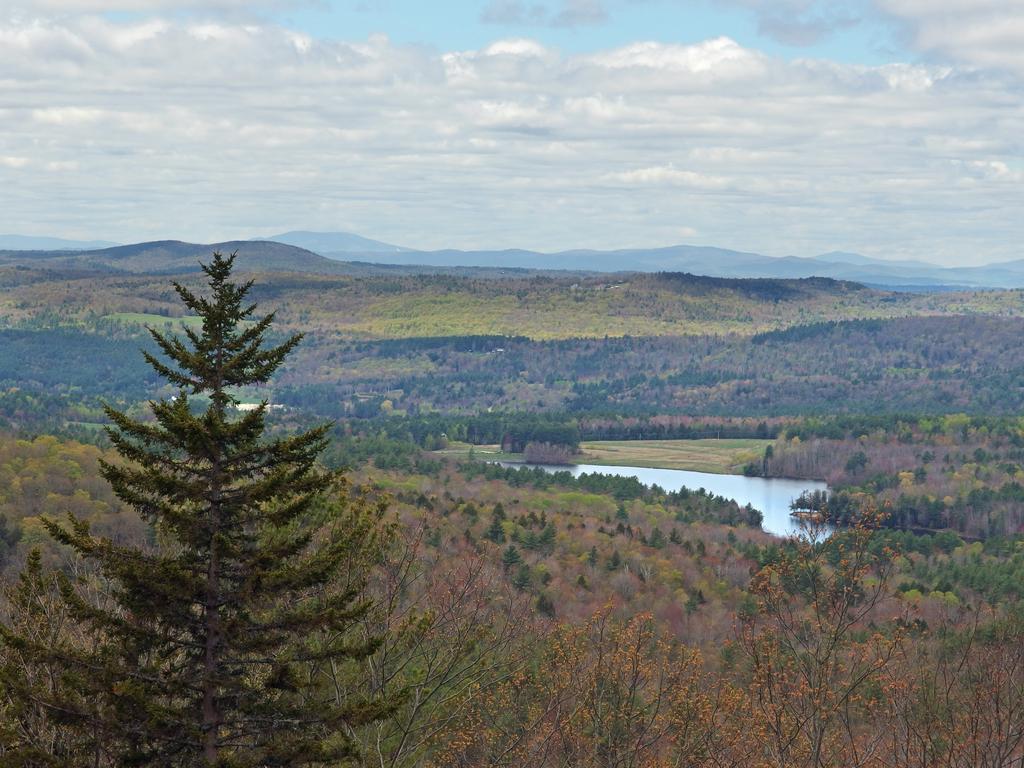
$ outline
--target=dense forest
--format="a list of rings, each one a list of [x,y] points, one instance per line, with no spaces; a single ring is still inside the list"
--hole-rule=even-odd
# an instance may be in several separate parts
[[[305,341],[273,381],[270,396],[275,403],[312,416],[361,421],[444,413],[473,417],[500,412],[513,422],[525,414],[561,415],[562,423],[674,416],[772,419],[841,413],[1014,414],[1022,408],[1022,358],[1016,341],[1024,329],[1019,291],[925,294],[886,293],[828,280],[721,280],[688,275],[544,276],[495,280],[450,275],[340,276],[275,272],[254,276],[253,297],[276,313],[275,334],[302,331]],[[178,302],[166,276],[34,265],[0,266],[0,425],[29,434],[45,430],[84,439],[102,420],[101,399],[129,407],[148,397],[167,395],[136,351],[153,349],[144,326],[183,329],[196,321]],[[178,277],[193,287],[199,279],[190,270]]]
[[[748,467],[749,473],[771,476],[822,478],[834,491],[828,499],[818,499],[811,507],[826,502],[835,515],[854,514],[863,501],[888,503],[887,525],[915,529],[951,528],[969,536],[983,538],[1012,536],[1024,530],[1024,423],[1018,418],[971,417],[959,414],[937,417],[853,418],[795,423],[766,451],[761,463]]]
[[[725,766],[1018,767],[1024,759],[1024,431],[1014,313],[828,320],[777,305],[818,301],[870,302],[856,286],[766,281],[730,283],[651,275],[630,285],[670,292],[695,316],[704,300],[760,303],[743,332],[544,340],[533,333],[370,339],[325,330],[317,304],[308,306],[311,334],[299,340],[295,304],[280,325],[245,308],[246,287],[229,282],[229,259],[208,265],[209,289],[187,282],[157,288],[151,277],[80,277],[104,286],[102,302],[135,290],[138,302],[86,308],[74,290],[47,315],[18,293],[0,356],[0,765],[146,765],[574,766]],[[583,441],[707,438],[755,438],[770,442],[748,474],[828,479],[832,491],[803,499],[803,534],[783,540],[762,532],[759,511],[701,491],[666,491],[629,478],[502,466],[453,457],[440,450],[455,441],[521,451],[558,447],[572,453]],[[399,277],[355,290],[358,299],[392,290],[466,291],[467,282]],[[478,290],[488,299],[538,290],[546,302],[565,287],[545,278]],[[998,296],[897,298],[892,303],[972,302],[1001,306]],[[297,287],[284,281],[251,291],[268,304]],[[21,271],[18,276],[45,296],[55,283]]]
[[[560,414],[593,422],[607,416],[630,417],[670,415],[773,418],[842,413],[1015,414],[1024,406],[1024,358],[1016,341],[1024,329],[1024,320],[980,317],[925,317],[883,321],[859,321],[803,327],[761,336],[699,336],[534,342],[524,338],[466,337],[358,342],[313,334],[273,385],[274,402],[324,417],[361,420],[439,412],[472,415],[489,412]],[[157,384],[138,357],[137,348],[150,348],[143,337],[117,326],[102,332],[78,329],[0,330],[0,418],[17,419],[24,396],[40,398],[33,414],[52,418],[50,426],[66,421],[84,421],[101,396],[133,401],[157,391]]]
[[[831,413],[917,412],[936,413],[968,412],[1006,414],[1019,412],[1024,394],[1019,382],[1024,361],[1016,341],[1024,327],[1021,320],[971,317],[931,317],[827,324],[756,336],[698,336],[533,342],[521,339],[487,340],[472,347],[466,338],[353,343],[350,347],[312,344],[298,374],[281,377],[281,402],[343,414],[371,415],[388,399],[390,407],[409,413],[437,410],[563,411],[578,414],[656,414],[669,413],[728,416],[771,416]],[[985,377],[971,375],[985,369]]]
[[[257,278],[252,297],[277,315],[278,329],[368,339],[496,335],[546,340],[632,336],[676,336],[736,333],[744,336],[826,321],[921,316],[975,316],[1022,317],[1020,290],[912,294],[869,289],[858,284],[818,278],[795,280],[731,280],[676,273],[567,276],[557,272],[526,278],[490,279],[448,275],[345,276],[271,271],[245,275]],[[201,274],[171,259],[148,275],[84,269],[82,260],[70,268],[30,260],[17,266],[0,264],[0,324],[9,327],[69,325],[136,325],[151,316],[170,318],[186,316],[167,280],[171,274],[193,288],[201,286]]]
[[[350,474],[350,496],[386,502],[391,528],[386,553],[364,590],[375,603],[371,626],[396,633],[378,655],[322,682],[355,697],[372,684],[411,695],[391,716],[352,730],[366,760],[399,766],[486,765],[613,765],[606,750],[637,765],[849,765],[852,756],[867,748],[877,757],[865,765],[1011,765],[1018,761],[1024,712],[1013,714],[1023,690],[1021,619],[1014,612],[1024,592],[1024,550],[1010,539],[971,544],[950,533],[923,535],[854,531],[823,544],[778,541],[750,526],[733,503],[697,494],[664,495],[620,478],[573,478],[528,471],[435,462],[420,471],[361,469]],[[26,582],[17,580],[33,548],[41,548],[50,567],[71,568],[76,561],[39,525],[39,517],[72,511],[119,544],[153,545],[149,527],[112,494],[98,472],[99,449],[49,438],[3,443],[6,541],[5,575],[13,602],[5,614],[18,621]],[[766,665],[786,665],[797,639],[785,636],[791,611],[811,611],[809,577],[849,580],[855,575],[838,572],[841,551],[861,557],[865,589],[884,577],[885,594],[858,595],[856,617],[843,624],[842,603],[812,613],[800,643],[840,640],[828,663],[833,686],[801,693],[806,672],[794,666],[778,681],[761,677]],[[815,715],[829,751],[818,760],[807,755],[814,738],[798,722]],[[56,746],[73,740],[74,729],[63,726],[44,731]],[[947,684],[939,701],[923,696],[939,674]],[[927,738],[902,757],[907,730]],[[40,722],[18,716],[17,726],[38,737]],[[855,708],[839,704],[847,685],[858,696]],[[777,758],[769,738],[793,741]],[[782,578],[783,594],[771,591],[771,578]],[[802,576],[790,570],[801,566],[820,568]],[[50,620],[68,622],[58,611]]]
[[[733,281],[681,275],[627,275],[608,278],[551,276],[494,280],[446,275],[338,276],[278,273],[253,285],[254,296],[278,312],[270,338],[280,340],[289,329],[306,332],[303,343],[266,389],[238,392],[245,403],[268,396],[276,409],[267,417],[280,428],[296,428],[325,418],[335,420],[331,454],[345,453],[357,462],[373,459],[381,466],[410,468],[431,460],[416,451],[442,449],[451,444],[499,445],[505,452],[558,462],[571,461],[581,441],[716,438],[779,439],[773,458],[750,463],[749,474],[826,479],[847,500],[858,494],[876,495],[896,506],[889,524],[920,528],[952,527],[970,537],[1018,531],[1021,516],[1013,435],[1003,435],[995,447],[985,435],[953,450],[896,436],[895,423],[911,414],[1013,419],[1024,407],[1024,362],[1017,341],[1024,330],[1016,291],[914,295],[882,293],[834,281]],[[44,432],[103,445],[104,401],[138,414],[148,398],[172,395],[138,353],[155,349],[143,326],[182,331],[196,320],[180,307],[164,276],[52,271],[25,267],[1,269],[4,327],[0,329],[0,427],[28,437]],[[472,319],[487,314],[487,302],[514,300],[534,322],[550,304],[563,321],[595,317],[616,323],[605,328],[541,332],[527,322],[514,333],[482,333]],[[392,327],[360,331],[353,326],[375,315],[382,301],[399,313],[411,308],[422,317],[445,311],[459,333],[409,335]],[[842,416],[890,419],[869,451],[853,445],[866,434],[841,434]],[[636,318],[671,318],[676,327],[627,336]],[[859,451],[872,457],[855,477],[845,467]],[[717,321],[731,312],[743,321],[733,330]],[[632,303],[608,297],[624,290]]]

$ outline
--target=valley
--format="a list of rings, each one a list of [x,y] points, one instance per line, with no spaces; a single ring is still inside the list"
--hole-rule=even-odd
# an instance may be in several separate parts
[[[647,633],[633,663],[655,670],[667,647],[701,655],[699,691],[734,691],[725,721],[698,720],[675,709],[665,723],[718,733],[748,717],[751,653],[742,644],[790,610],[810,611],[797,591],[773,610],[761,578],[802,568],[810,579],[851,578],[879,591],[869,616],[886,627],[886,646],[907,654],[925,634],[902,636],[904,626],[966,631],[957,611],[986,609],[1001,623],[1024,596],[1024,375],[1024,306],[1019,290],[902,294],[834,280],[720,279],[681,274],[437,273],[332,272],[311,258],[305,273],[285,269],[270,245],[250,251],[252,297],[275,315],[273,342],[304,334],[293,354],[269,382],[233,388],[243,419],[265,398],[268,437],[325,425],[322,466],[346,477],[322,511],[380,509],[381,545],[372,580],[359,589],[375,605],[368,621],[418,639],[370,661],[392,667],[404,690],[446,697],[428,709],[401,707],[384,743],[372,730],[354,730],[366,749],[380,749],[395,766],[442,765],[457,744],[531,730],[530,717],[506,712],[493,696],[528,696],[531,707],[552,707],[550,696],[588,696],[546,688],[570,664],[556,654],[578,653],[574,675],[589,669],[606,638],[621,655],[632,631]],[[71,513],[116,546],[152,547],[154,528],[110,490],[101,474],[124,461],[105,434],[109,404],[149,424],[148,401],[181,397],[181,390],[150,369],[140,352],[161,353],[146,329],[183,336],[206,332],[198,316],[182,311],[171,280],[196,291],[202,282],[184,263],[195,254],[168,245],[89,265],[78,255],[0,267],[0,582],[12,584],[32,561],[59,572],[76,562],[50,534],[51,521]],[[869,563],[862,575],[844,574],[841,553],[852,550]],[[888,662],[879,670],[915,686],[915,669]],[[452,713],[465,706],[500,725],[467,725]],[[414,747],[401,746],[401,728],[435,729]],[[637,695],[645,711],[681,681]],[[400,670],[439,659],[452,666],[418,676]],[[865,708],[859,722],[900,723]],[[714,752],[747,756],[740,738]],[[844,653],[865,653],[865,641],[846,638]],[[659,741],[650,754],[672,751]]]

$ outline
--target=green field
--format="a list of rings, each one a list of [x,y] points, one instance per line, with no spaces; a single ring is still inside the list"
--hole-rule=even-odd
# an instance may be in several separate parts
[[[773,444],[772,440],[750,439],[697,439],[691,440],[598,441],[581,443],[581,452],[576,458],[576,463],[615,466],[629,466],[696,471],[720,474],[740,474],[746,463],[761,460],[766,446]],[[522,454],[502,453],[499,445],[483,445],[473,446],[463,443],[452,443],[447,449],[435,452],[439,455],[463,459],[469,458],[472,448],[472,457],[480,460],[520,462],[524,460]]]
[[[695,440],[607,441],[584,442],[578,462],[616,466],[630,466],[686,470],[725,474],[739,474],[746,463],[760,460],[766,447],[774,441],[754,439],[701,439]]]
[[[446,449],[439,450],[433,452],[440,456],[465,460],[471,458],[487,461],[498,461],[523,462],[523,454],[501,452],[500,445],[471,445],[467,443],[452,441]]]
[[[123,312],[106,315],[101,319],[129,324],[164,326],[179,325],[185,325],[196,327],[200,325],[201,319],[195,316],[177,317],[169,317],[161,315],[142,313]]]

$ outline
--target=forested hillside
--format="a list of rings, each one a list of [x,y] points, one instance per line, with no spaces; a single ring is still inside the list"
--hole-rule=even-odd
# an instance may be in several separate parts
[[[576,414],[678,413],[729,416],[775,416],[837,413],[960,412],[1006,414],[1018,412],[1022,406],[1024,357],[1017,340],[1024,329],[1020,319],[957,316],[815,324],[757,336],[719,335],[536,342],[524,338],[470,337],[345,343],[314,335],[297,366],[280,378],[280,401],[342,415],[348,408],[369,409],[360,400],[390,401],[396,408],[410,411],[449,410],[563,411]]]
[[[886,525],[916,529],[952,529],[975,538],[1014,537],[1024,531],[1024,424],[1019,417],[1002,419],[958,415],[939,417],[919,417],[811,422],[790,425],[783,436],[767,451],[762,463],[749,468],[752,473],[789,477],[812,477],[826,479],[834,491],[828,499],[817,499],[809,507],[827,503],[832,514],[841,517],[853,513],[867,500],[889,504]]]
[[[534,339],[598,338],[626,336],[671,336],[728,332],[745,335],[823,321],[927,315],[983,314],[1018,317],[1022,314],[1020,291],[990,291],[917,295],[871,290],[854,283],[815,278],[796,280],[732,280],[681,274],[590,276],[547,276],[499,280],[441,275],[401,276],[336,276],[257,271],[253,297],[278,313],[279,329],[337,333],[356,338],[392,338],[485,335],[525,336]],[[161,275],[112,274],[44,263],[0,267],[0,321],[6,325],[83,324],[91,329],[104,319],[123,320],[122,313],[142,313],[166,316],[183,315],[165,276],[177,272],[188,286],[198,282],[194,270],[184,271],[185,262],[171,260]],[[181,258],[194,265],[197,254]]]
[[[432,412],[473,414],[485,411],[562,413],[576,416],[685,414],[767,418],[843,412],[1014,413],[1021,407],[1021,296],[1015,291],[915,295],[886,293],[832,280],[726,280],[673,274],[482,279],[447,276],[340,277],[276,272],[256,276],[253,297],[276,312],[277,332],[302,331],[307,340],[273,383],[274,401],[312,415],[360,419]],[[195,322],[179,306],[166,276],[59,270],[52,264],[0,268],[0,416],[12,429],[38,424],[52,431],[95,422],[100,394],[128,405],[154,393],[156,384],[134,350],[152,348],[144,326],[171,327]],[[197,278],[186,272],[178,277],[191,286]]]
[[[393,634],[367,664],[322,679],[343,697],[355,697],[385,669],[381,690],[410,696],[390,717],[351,731],[366,760],[404,766],[562,765],[572,754],[581,766],[602,766],[605,749],[647,765],[743,766],[816,765],[806,754],[812,738],[799,724],[803,717],[817,717],[829,742],[827,765],[847,765],[852,755],[869,748],[880,766],[922,766],[937,758],[967,768],[995,751],[1008,757],[987,764],[1011,767],[1019,751],[1024,637],[1016,607],[1024,594],[1024,551],[1010,540],[968,545],[953,535],[871,534],[833,537],[834,546],[783,543],[751,528],[736,505],[699,495],[666,496],[626,481],[593,477],[579,480],[520,470],[494,470],[433,462],[416,471],[362,469],[351,475],[355,497],[364,492],[388,504],[388,519],[399,523],[364,595],[376,601],[369,628]],[[48,564],[69,569],[75,562],[38,527],[38,515],[72,512],[121,544],[153,542],[146,525],[114,499],[96,472],[100,450],[41,437],[33,442],[0,439],[5,581],[13,585],[31,546],[43,546]],[[813,612],[796,570],[823,581],[856,579],[869,590],[850,604],[855,618],[843,618],[843,602]],[[829,654],[806,672],[792,665],[788,643],[830,642]],[[40,735],[38,722],[24,720],[0,691],[0,702],[22,733]],[[12,586],[4,614],[16,622],[33,619]],[[925,697],[935,673],[949,685],[938,701]],[[930,743],[907,754],[907,732],[925,733]],[[788,634],[793,611],[809,621],[799,638]],[[841,573],[840,543],[857,564],[851,573]],[[21,663],[0,645],[0,670]],[[48,734],[64,745],[71,733],[62,725]],[[785,678],[762,677],[769,666],[784,665]],[[832,669],[828,682],[813,683],[821,664]],[[772,739],[793,740],[778,759]],[[0,728],[0,759],[13,738]],[[771,578],[796,579],[777,592]],[[846,693],[857,695],[856,706],[841,703]]]
[[[714,335],[534,341],[522,337],[476,336],[357,341],[336,333],[311,333],[291,364],[274,380],[273,401],[307,414],[362,420],[436,412],[471,415],[486,412],[563,414],[565,418],[682,415],[771,418],[843,413],[1016,414],[1024,405],[1024,355],[1017,341],[1024,330],[1024,319],[958,316],[844,322],[804,326],[753,337]],[[104,321],[91,330],[78,327],[0,330],[0,419],[13,426],[39,423],[51,430],[96,420],[99,397],[134,403],[157,391],[157,384],[137,352],[152,345],[140,332],[142,321],[160,326],[159,319],[127,316],[121,321]]]
[[[515,454],[569,461],[582,440],[783,437],[771,461],[751,462],[752,473],[828,480],[837,491],[875,495],[896,505],[891,524],[925,528],[951,527],[968,537],[1017,532],[1022,526],[1015,444],[992,446],[992,434],[948,452],[922,438],[917,450],[889,436],[868,450],[837,436],[794,444],[809,417],[848,415],[1014,417],[1024,409],[1024,359],[1018,342],[1024,329],[1018,292],[923,295],[889,294],[828,280],[728,280],[665,274],[489,280],[447,276],[339,277],[275,273],[257,278],[252,295],[277,313],[275,334],[298,329],[306,334],[303,343],[266,390],[240,390],[241,400],[254,403],[266,395],[275,405],[272,419],[281,429],[336,418],[335,440],[383,466],[411,466],[409,450],[444,448],[451,442],[502,446]],[[2,271],[0,347],[0,426],[26,436],[50,432],[102,444],[103,401],[139,413],[146,399],[174,393],[154,376],[138,352],[156,350],[144,327],[172,330],[198,326],[177,302],[167,277],[55,272],[28,267]],[[854,477],[844,467],[858,451],[869,454],[868,467]],[[993,458],[971,467],[978,450]],[[904,445],[898,459],[891,445]]]
[[[180,285],[176,294],[204,318],[175,319],[162,287],[147,295],[136,280],[95,283],[109,292],[85,297],[65,282],[65,302],[49,313],[22,298],[10,304],[22,318],[4,331],[0,469],[0,764],[94,766],[233,762],[238,765],[544,766],[727,766],[1014,767],[1024,755],[1024,542],[1021,535],[1024,465],[1016,317],[927,316],[792,325],[802,303],[865,294],[855,286],[734,283],[655,276],[649,285],[676,296],[691,315],[749,304],[774,331],[747,317],[744,333],[548,340],[506,335],[367,339],[325,329],[316,305],[295,304],[294,283],[253,292],[283,304],[286,328],[307,316],[314,330],[306,339],[288,337],[243,306],[246,289],[225,283],[231,262],[218,259],[210,269],[210,304]],[[571,453],[593,438],[758,438],[748,474],[827,477],[834,492],[801,500],[803,535],[782,540],[761,531],[761,512],[699,490],[668,491],[628,478],[500,466],[444,454],[452,440]],[[957,298],[999,305],[999,295]],[[885,415],[908,407],[918,416]]]

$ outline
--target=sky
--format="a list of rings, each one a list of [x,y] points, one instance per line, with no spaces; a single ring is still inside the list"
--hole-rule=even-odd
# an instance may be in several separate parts
[[[688,243],[803,257],[838,249],[878,257],[970,266],[1024,257],[1024,0],[456,0],[436,4],[403,0],[4,0],[0,13],[0,232],[125,242],[169,238],[206,242],[271,235],[285,230],[346,231],[414,248],[626,248]]]

